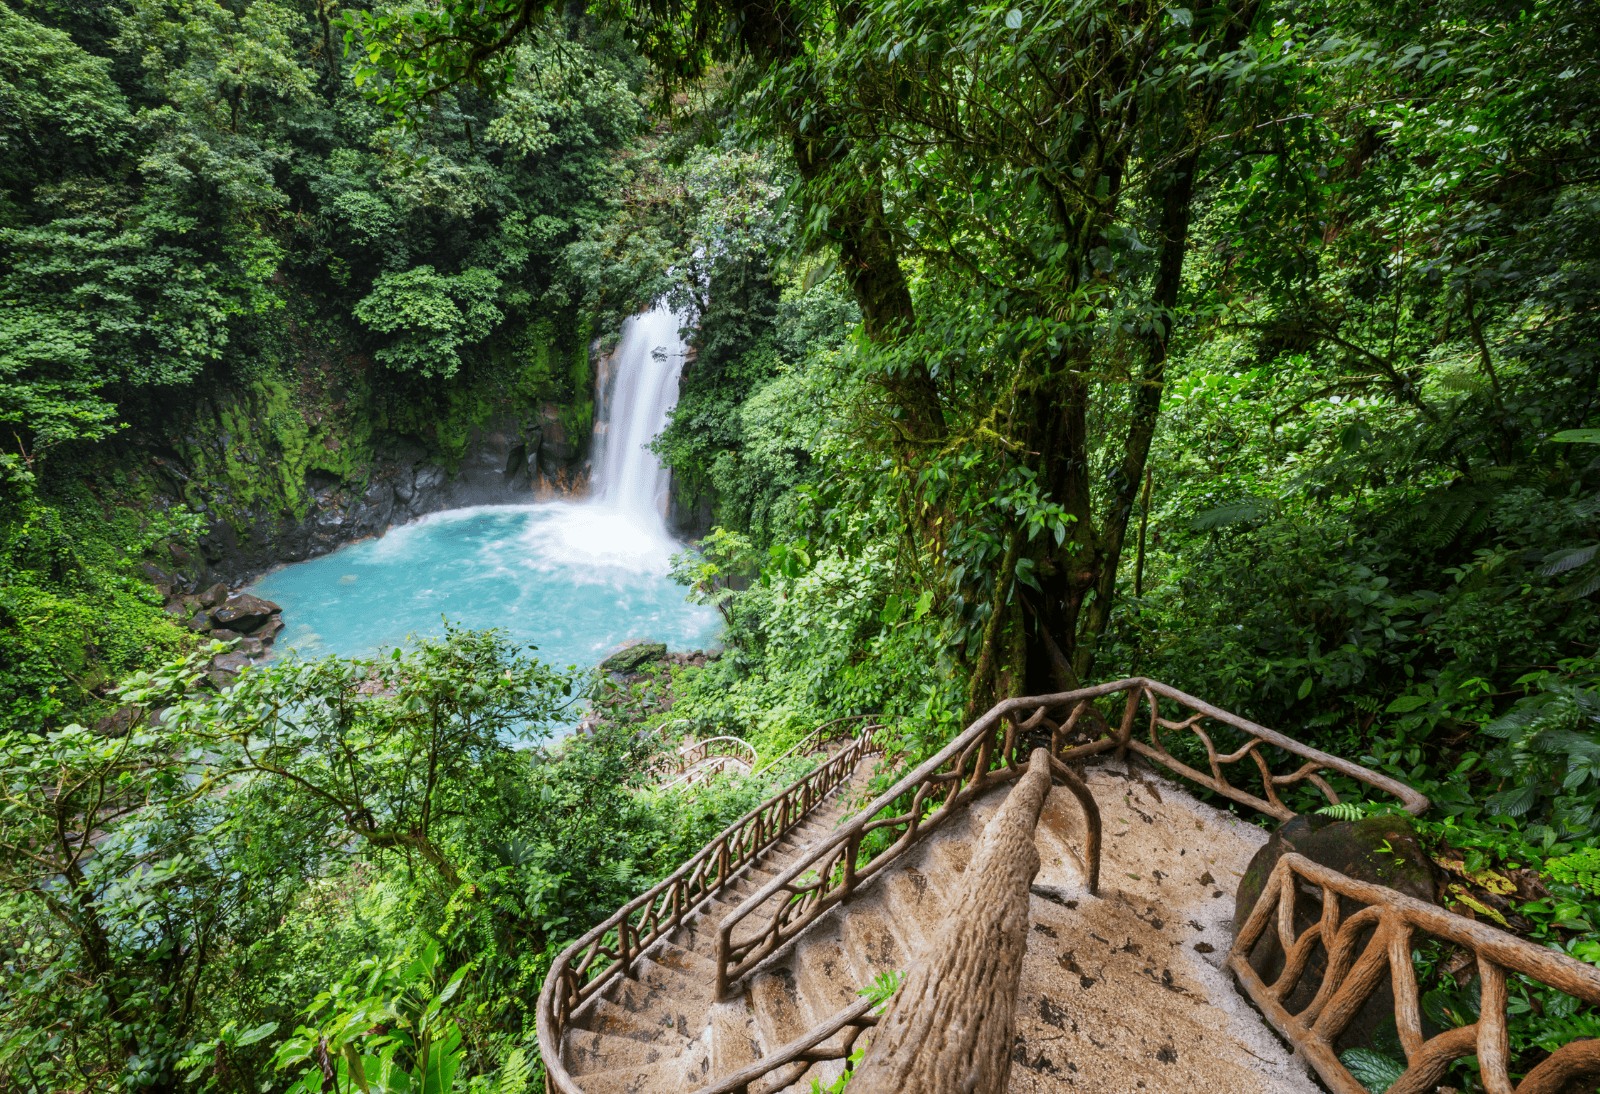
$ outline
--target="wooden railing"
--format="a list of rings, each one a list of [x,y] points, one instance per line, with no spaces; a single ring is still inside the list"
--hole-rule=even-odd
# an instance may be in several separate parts
[[[747,742],[740,738],[729,736],[719,736],[694,742],[685,746],[668,758],[664,766],[665,782],[663,789],[683,788],[698,782],[705,781],[731,765],[743,766],[743,774],[750,774],[758,758],[756,750]],[[717,763],[710,762],[719,759],[723,762]]]
[[[1327,770],[1395,796],[1409,813],[1427,809],[1428,799],[1405,785],[1366,768],[1302,744],[1151,679],[1133,678],[1064,693],[1011,699],[999,703],[957,737],[729,913],[717,927],[717,996],[721,998],[757,965],[989,789],[1017,778],[1028,769],[1019,752],[1027,741],[1048,735],[1055,773],[1068,785],[1089,815],[1094,809],[1093,797],[1065,763],[1113,750],[1121,754],[1131,749],[1215,792],[1285,820],[1295,815],[1282,801],[1278,790],[1303,780],[1316,787],[1331,804],[1341,799],[1319,772]],[[1204,746],[1211,774],[1197,771],[1168,752],[1163,734],[1192,732]],[[780,891],[789,897],[769,923],[754,935],[734,939],[735,928]],[[1262,781],[1262,797],[1233,786],[1224,767],[1252,759]],[[1263,752],[1270,746],[1304,761],[1290,775],[1274,775]],[[1219,755],[1208,720],[1229,728],[1244,739],[1232,752]],[[1118,728],[1114,728],[1096,703],[1123,697]],[[1133,736],[1140,704],[1148,705],[1148,744]],[[1092,853],[1085,856],[1093,892],[1098,882],[1098,831]],[[1188,712],[1175,719],[1162,716],[1161,702]],[[878,831],[887,832],[888,845],[875,848],[867,841]]]
[[[871,732],[879,727],[871,723],[882,716],[875,714],[860,714],[847,716],[827,722],[813,730],[793,746],[755,772],[758,776],[770,770],[783,760],[796,755],[804,755],[826,747],[830,744],[849,739],[863,732]],[[863,730],[846,728],[849,724],[866,719],[870,724]]]
[[[1388,1094],[1431,1094],[1455,1059],[1475,1054],[1486,1094],[1557,1094],[1575,1080],[1600,1078],[1600,1040],[1573,1041],[1557,1050],[1514,1086],[1508,1074],[1507,975],[1513,972],[1593,1004],[1600,1004],[1600,969],[1382,886],[1359,882],[1291,852],[1280,859],[1227,957],[1227,965],[1268,1020],[1295,1045],[1335,1094],[1371,1094],[1339,1060],[1333,1044],[1387,976],[1393,991],[1395,1020],[1408,1069],[1388,1089]],[[1429,934],[1473,954],[1482,987],[1478,1021],[1424,1038],[1412,952],[1417,932]],[[1283,952],[1283,969],[1271,985],[1264,983],[1249,958],[1270,925]],[[1285,1005],[1299,984],[1319,946],[1326,957],[1321,977],[1309,1002],[1294,1014]],[[1321,891],[1321,918],[1295,934],[1296,904],[1304,882]],[[1363,906],[1341,921],[1341,897]]]
[[[980,1073],[983,1091],[1002,1089],[1009,1069],[1015,1023],[1015,997],[1026,945],[1030,886],[1040,865],[1034,834],[1057,762],[1039,748],[998,813],[985,828],[982,842],[963,878],[963,892],[929,949],[929,959],[917,965],[893,1000],[893,1010],[882,1020],[868,1013],[870,999],[847,1007],[788,1044],[740,1070],[696,1090],[692,1094],[747,1094],[752,1083],[766,1078],[765,1089],[778,1090],[798,1082],[814,1063],[842,1061],[847,1072],[858,1036],[873,1025],[881,1025],[871,1050],[854,1070],[859,1089],[925,1089],[927,1084],[904,1074],[913,1066],[925,1074],[947,1069]],[[999,936],[1004,953],[987,953]]]
[[[577,940],[555,959],[538,1000],[536,1015],[539,1048],[547,1070],[548,1086],[565,1094],[583,1094],[580,1086],[561,1064],[560,1045],[572,1011],[620,977],[631,976],[632,961],[681,924],[803,822],[807,815],[849,779],[862,759],[882,751],[873,736],[866,734],[854,739],[817,768],[767,800],[722,832],[674,873]]]

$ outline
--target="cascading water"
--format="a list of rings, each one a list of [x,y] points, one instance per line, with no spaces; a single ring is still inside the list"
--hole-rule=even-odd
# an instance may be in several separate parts
[[[665,307],[659,307],[627,320],[614,358],[616,371],[611,402],[604,415],[594,463],[595,501],[628,517],[643,527],[665,533],[665,514],[670,476],[648,446],[667,427],[669,411],[676,405],[678,385],[687,349],[679,334],[681,318]]]
[[[557,665],[591,665],[624,639],[649,637],[683,650],[713,643],[720,623],[714,610],[685,603],[682,588],[669,581],[670,555],[682,547],[667,532],[665,513],[669,476],[649,447],[674,405],[686,348],[678,335],[680,320],[664,307],[629,319],[612,362],[616,371],[596,439],[592,495],[587,501],[481,506],[435,513],[394,529],[380,539],[350,545],[322,558],[285,567],[266,576],[249,590],[283,605],[286,629],[276,646],[306,655],[364,655],[443,631],[441,616],[460,626],[505,628],[515,642],[537,645],[541,659]]]

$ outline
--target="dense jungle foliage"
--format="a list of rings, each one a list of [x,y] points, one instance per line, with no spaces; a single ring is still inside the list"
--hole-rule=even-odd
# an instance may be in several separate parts
[[[1424,834],[1465,863],[1462,910],[1600,964],[1600,385],[1599,18],[1583,0],[1314,5],[887,0],[871,5],[473,0],[380,4],[40,0],[0,8],[0,272],[5,564],[0,586],[3,783],[0,984],[0,1082],[22,1089],[284,1090],[343,1050],[396,1053],[409,1089],[519,1090],[540,1080],[529,1006],[552,955],[766,792],[736,783],[688,804],[648,793],[639,727],[676,720],[744,735],[770,756],[829,718],[873,711],[893,721],[909,759],[925,756],[995,699],[1142,673],[1401,779],[1433,798]],[[272,378],[319,345],[362,356],[361,383],[401,399],[616,327],[621,316],[658,298],[684,313],[698,351],[659,450],[684,497],[711,507],[716,527],[678,565],[685,587],[726,616],[725,657],[639,688],[625,725],[593,737],[529,748],[584,687],[489,635],[460,633],[378,664],[282,661],[218,697],[181,666],[193,642],[164,619],[133,567],[159,544],[193,534],[195,514],[152,511],[92,460],[193,392]],[[1523,984],[1512,992],[1517,1071],[1577,1036],[1600,1036],[1600,1018]],[[1420,968],[1436,1025],[1465,1022],[1474,998],[1424,951]],[[350,781],[316,762],[343,749],[370,766]],[[94,725],[120,706],[126,733]]]

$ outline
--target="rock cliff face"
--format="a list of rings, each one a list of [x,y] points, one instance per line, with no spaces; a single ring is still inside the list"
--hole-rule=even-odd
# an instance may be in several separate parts
[[[234,586],[287,561],[304,561],[422,515],[459,507],[537,501],[582,489],[587,480],[587,451],[567,441],[554,413],[549,419],[529,426],[510,419],[476,427],[461,463],[453,471],[417,443],[400,440],[374,448],[373,458],[346,477],[322,470],[307,472],[303,516],[269,498],[234,506],[227,487],[214,484],[213,498],[203,508],[209,524],[197,540],[198,556],[177,544],[170,545],[174,572],[170,583],[191,591],[220,580]],[[178,478],[185,470],[166,462],[163,468]]]
[[[429,396],[406,397],[268,380],[211,392],[144,429],[122,437],[99,457],[102,482],[111,466],[125,499],[158,511],[180,503],[205,522],[197,536],[169,539],[152,580],[180,596],[220,583],[235,587],[282,563],[302,561],[428,513],[461,506],[529,502],[586,490],[594,405],[585,362],[581,387],[575,374],[571,386],[583,394],[558,401],[526,387],[501,383],[460,384]]]
[[[382,533],[387,527],[433,512],[470,505],[529,502],[581,491],[587,486],[589,447],[574,443],[562,422],[561,407],[549,406],[524,421],[510,415],[473,427],[462,457],[453,469],[421,444],[404,438],[374,444],[371,455],[340,474],[320,467],[306,470],[300,498],[285,498],[278,492],[248,493],[226,478],[206,478],[205,471],[173,452],[151,458],[168,501],[184,501],[208,522],[192,548],[175,541],[167,544],[172,566],[151,575],[155,583],[169,585],[174,593],[194,592],[220,582],[234,587],[280,564],[320,556],[346,543]]]

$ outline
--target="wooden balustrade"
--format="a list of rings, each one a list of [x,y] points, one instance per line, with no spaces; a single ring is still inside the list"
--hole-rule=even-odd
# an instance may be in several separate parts
[[[675,929],[801,823],[809,813],[849,779],[860,760],[879,751],[871,735],[855,739],[807,775],[766,800],[711,841],[669,877],[634,900],[572,944],[557,957],[545,981],[536,1010],[539,1046],[551,1088],[566,1094],[582,1094],[581,1088],[560,1064],[559,1047],[571,1012],[620,976],[629,976],[633,960]]]
[[[1330,778],[1394,796],[1408,814],[1426,811],[1428,798],[1392,779],[1288,738],[1153,680],[1134,678],[1071,692],[1003,701],[728,914],[716,927],[717,996],[723,999],[755,967],[991,788],[1029,776],[1037,789],[1045,767],[1070,789],[1085,810],[1088,887],[1098,888],[1100,817],[1087,787],[1068,764],[1097,754],[1134,752],[1202,787],[1281,820],[1296,814],[1283,800],[1283,791],[1304,782],[1332,804],[1341,799]],[[1386,978],[1393,988],[1396,1022],[1409,1068],[1389,1094],[1430,1092],[1457,1058],[1476,1054],[1489,1094],[1556,1094],[1572,1081],[1600,1079],[1600,1040],[1565,1045],[1513,1086],[1509,1076],[1506,1013],[1508,976],[1518,975],[1600,1005],[1600,970],[1477,922],[1286,853],[1242,929],[1225,963],[1271,1023],[1299,1050],[1336,1094],[1370,1094],[1338,1060],[1333,1042]],[[572,1009],[626,970],[629,962],[791,829],[875,747],[865,737],[731,827],[675,874],[590,933],[559,957],[539,1002],[540,1045],[554,1086],[565,1094],[582,1094],[559,1063],[560,1030]],[[1471,951],[1483,986],[1480,1016],[1474,1024],[1424,1037],[1411,951],[1420,932]],[[865,999],[770,1055],[696,1094],[741,1094],[763,1077],[791,1083],[817,1060],[841,1059],[873,1020]],[[1284,970],[1267,986],[1249,962],[1249,954],[1271,926],[1284,951]],[[930,985],[904,1019],[906,1026],[927,1025],[956,996]],[[1292,1014],[1286,1005],[1320,945],[1327,957],[1312,999]],[[1296,934],[1293,896],[1304,883],[1322,894],[1322,917]],[[787,894],[772,921],[751,936],[734,938],[740,923],[779,893]],[[1202,770],[1172,752],[1178,734],[1192,735],[1204,757]],[[1229,767],[1246,764],[1259,779],[1260,793],[1235,785]],[[970,929],[967,900],[946,925],[951,933]],[[1046,738],[1050,743],[1023,760],[1022,749]],[[1358,902],[1360,909],[1341,919],[1341,900]],[[1273,773],[1287,756],[1301,761],[1291,771]],[[934,971],[912,972],[931,985],[941,982]],[[902,1042],[879,1031],[884,1046]]]
[[[1227,965],[1268,1020],[1301,1052],[1335,1094],[1371,1094],[1339,1060],[1333,1043],[1386,978],[1393,989],[1395,1020],[1408,1069],[1389,1089],[1389,1094],[1422,1094],[1433,1091],[1455,1059],[1476,1054],[1487,1094],[1556,1094],[1574,1080],[1600,1078],[1600,1041],[1577,1041],[1563,1046],[1514,1086],[1508,1076],[1507,976],[1513,972],[1593,1004],[1600,1004],[1600,969],[1382,886],[1360,882],[1290,852],[1280,859],[1227,957]],[[1418,932],[1432,935],[1472,953],[1482,985],[1478,1021],[1425,1039],[1412,952]],[[1272,984],[1265,984],[1249,956],[1271,926],[1284,953],[1284,967]],[[1319,946],[1327,958],[1312,998],[1295,1014],[1285,1004],[1303,979]],[[1321,892],[1321,917],[1297,935],[1293,923],[1302,882]],[[1341,896],[1362,906],[1341,920]]]
[[[1091,796],[1066,764],[1105,752],[1133,750],[1218,793],[1283,819],[1295,815],[1282,801],[1278,790],[1303,780],[1312,784],[1333,804],[1341,799],[1319,772],[1330,771],[1395,796],[1408,812],[1422,812],[1429,800],[1404,784],[1276,733],[1151,679],[1132,678],[1065,693],[1003,700],[930,758],[724,918],[719,926],[717,946],[718,997],[783,945],[990,788],[1020,777],[1027,767],[1017,754],[1023,740],[1047,735],[1061,774],[1091,819],[1092,853],[1085,853],[1093,892],[1098,886],[1098,815]],[[1190,732],[1204,745],[1211,775],[1195,770],[1167,751],[1163,733]],[[753,910],[781,891],[790,894],[787,902],[760,932],[735,939],[735,929]],[[1250,759],[1262,780],[1261,796],[1234,786],[1223,767]],[[1274,776],[1263,753],[1271,747],[1304,760],[1294,773]],[[1245,738],[1235,751],[1219,755],[1208,719]],[[1122,696],[1120,726],[1114,729],[1096,703]],[[1148,744],[1133,736],[1140,703],[1148,705]],[[1162,701],[1190,712],[1176,721],[1162,716]],[[873,848],[873,834],[884,830],[889,845]]]

